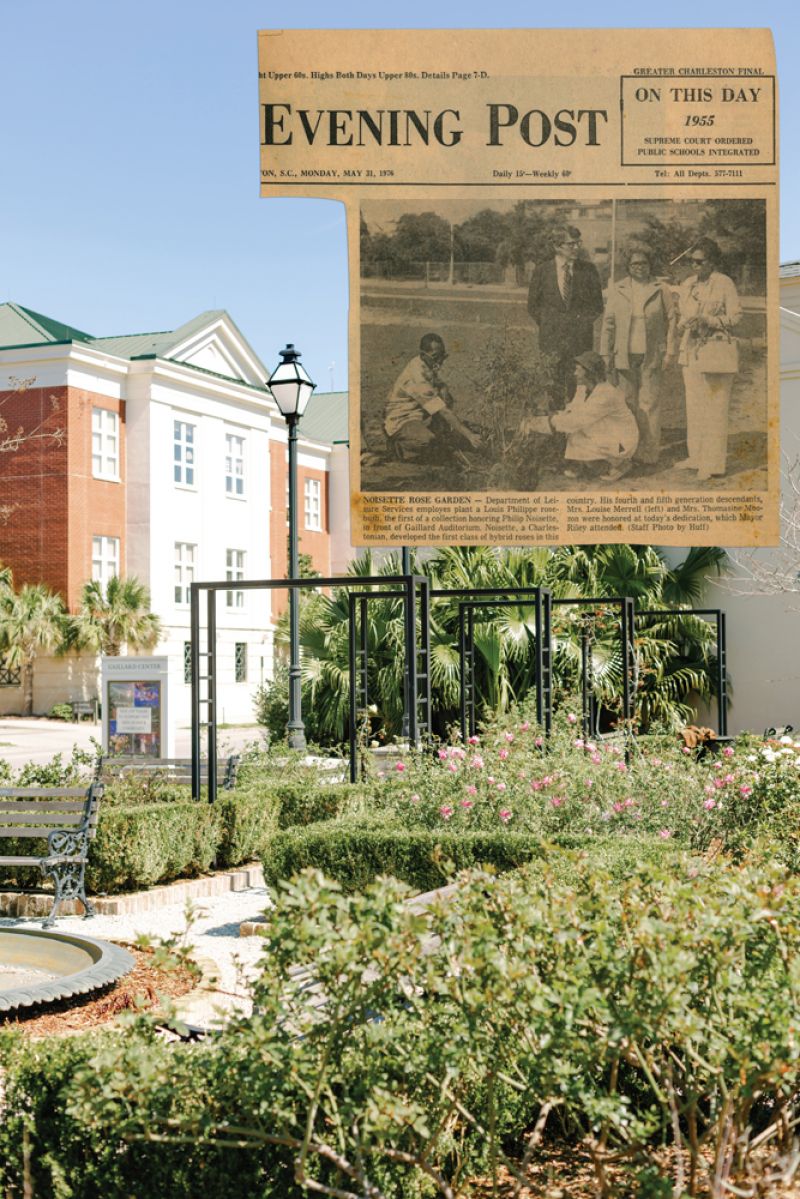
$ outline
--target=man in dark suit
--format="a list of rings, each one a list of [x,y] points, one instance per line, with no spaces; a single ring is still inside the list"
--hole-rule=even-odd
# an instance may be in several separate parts
[[[537,324],[540,351],[554,358],[553,382],[550,389],[552,409],[562,409],[575,391],[574,362],[578,355],[593,349],[594,322],[603,313],[603,300],[599,275],[593,264],[580,258],[581,234],[575,226],[563,226],[556,229],[553,236],[554,256],[536,267],[531,280],[528,298],[528,313]]]

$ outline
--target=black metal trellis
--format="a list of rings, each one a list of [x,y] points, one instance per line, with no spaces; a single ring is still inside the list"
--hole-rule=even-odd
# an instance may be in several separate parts
[[[358,776],[358,722],[368,719],[369,694],[368,683],[369,650],[368,641],[368,604],[375,600],[402,600],[404,605],[405,651],[404,690],[404,729],[411,744],[418,744],[420,738],[429,735],[431,725],[430,657],[430,613],[428,580],[424,576],[410,575],[414,588],[402,590],[352,591],[349,596],[349,669],[350,781],[355,782]],[[416,598],[419,602],[420,643],[416,634]]]
[[[216,636],[216,592],[232,590],[231,580],[192,583],[190,589],[191,681],[191,714],[192,798],[200,799],[201,719],[205,707],[207,720],[208,802],[214,803],[217,792],[217,710],[216,689],[217,667]],[[408,682],[406,702],[409,714],[409,738],[414,744],[418,740],[417,665],[415,601],[418,587],[424,598],[420,601],[424,611],[423,629],[428,629],[427,580],[420,576],[388,575],[380,576],[254,580],[235,581],[235,590],[240,591],[340,588],[350,591],[372,586],[386,588],[394,584],[400,588],[394,595],[404,597],[406,669]],[[206,593],[206,648],[201,648],[201,593]],[[355,685],[355,678],[351,674],[351,687]],[[201,674],[201,661],[206,667]],[[206,684],[204,695],[201,684]]]
[[[634,600],[630,597],[611,596],[607,597],[581,597],[552,599],[552,605],[598,608],[619,605],[620,643],[622,652],[623,676],[622,713],[626,729],[630,730],[634,712],[634,703],[637,684],[637,667],[634,640]],[[584,627],[581,638],[582,729],[584,737],[598,736],[599,709],[593,689],[593,676],[590,634]]]
[[[728,737],[727,715],[728,689],[726,616],[724,610],[716,608],[689,608],[671,609],[658,609],[636,610],[635,619],[643,618],[674,617],[696,616],[703,618],[709,617],[713,619],[716,629],[717,657],[717,718],[719,739]]]
[[[430,588],[430,597],[464,597],[459,605],[460,699],[461,732],[463,740],[475,732],[475,707],[474,610],[483,607],[517,607],[526,600],[533,600],[535,611],[536,680],[537,719],[549,734],[552,724],[551,594],[548,588],[540,587],[512,587],[496,587],[450,589],[442,588]]]

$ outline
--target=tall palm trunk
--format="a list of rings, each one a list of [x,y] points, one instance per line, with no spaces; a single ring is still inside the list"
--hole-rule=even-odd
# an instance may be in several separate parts
[[[34,682],[34,658],[29,658],[21,666],[22,702],[22,716],[29,717],[33,715],[34,690],[33,686]]]

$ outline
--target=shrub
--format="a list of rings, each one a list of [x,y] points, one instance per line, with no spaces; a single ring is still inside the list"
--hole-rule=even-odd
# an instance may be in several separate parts
[[[796,1034],[800,971],[800,880],[783,870],[702,866],[687,859],[636,869],[626,882],[572,854],[566,872],[535,865],[502,877],[475,870],[424,915],[412,908],[403,885],[384,879],[351,897],[313,871],[282,889],[267,926],[261,976],[254,985],[255,1014],[229,1024],[209,1047],[160,1045],[139,1024],[86,1050],[84,1044],[14,1050],[7,1068],[0,1145],[8,1155],[3,1184],[20,1188],[22,1129],[37,1138],[38,1193],[68,1194],[48,1180],[66,1178],[79,1199],[120,1195],[135,1145],[137,1159],[147,1164],[151,1135],[174,1140],[198,1172],[206,1199],[229,1193],[209,1154],[233,1142],[240,1147],[234,1173],[241,1193],[288,1199],[307,1189],[392,1199],[467,1193],[471,1177],[505,1168],[522,1181],[526,1163],[537,1159],[549,1121],[591,1150],[598,1194],[710,1196],[755,1192],[758,1169],[791,1161],[795,1099],[800,1087],[800,1050]],[[78,1150],[89,1147],[87,1179],[73,1172]],[[615,1161],[624,1171],[624,1186],[616,1188],[606,1172]],[[107,1169],[111,1184],[96,1191],[100,1163]],[[768,1161],[759,1163],[751,1152],[757,1137]],[[182,1174],[168,1194],[186,1195]],[[132,1193],[148,1196],[149,1179]]]
[[[217,851],[217,865],[221,868],[232,867],[258,858],[266,852],[269,844],[279,827],[279,801],[275,793],[269,790],[237,790],[232,793],[220,792],[215,806],[220,820],[220,839]]]
[[[72,706],[68,703],[58,703],[53,705],[49,713],[49,718],[55,720],[69,721],[72,720]]]
[[[735,751],[727,749],[721,762],[713,763],[698,782],[695,805],[696,813],[692,835],[694,845],[703,850],[715,843],[726,853],[740,860],[753,846],[795,870],[800,869],[800,744],[787,735],[773,742],[744,744]]]
[[[135,889],[207,872],[216,856],[221,837],[222,816],[217,806],[187,801],[126,807],[101,805],[97,834],[90,847],[86,877],[87,885],[92,892],[114,892]]]
[[[274,886],[311,866],[335,881],[348,893],[362,890],[380,876],[391,876],[422,892],[440,887],[461,870],[478,865],[504,872],[530,862],[549,861],[554,849],[530,834],[508,830],[484,831],[452,831],[404,828],[388,824],[343,821],[282,830],[270,841],[263,859],[265,879]],[[663,860],[667,849],[660,839],[630,838],[571,843],[582,848],[595,862],[605,864],[617,876],[625,877],[639,861]],[[562,864],[568,860],[557,850],[554,859]]]
[[[147,1144],[125,1140],[120,1127],[105,1122],[103,1137],[96,1138],[94,1122],[88,1122],[70,1106],[75,1077],[86,1071],[94,1073],[107,1054],[116,1054],[119,1037],[102,1036],[58,1038],[32,1042],[7,1033],[0,1035],[0,1059],[4,1078],[3,1118],[0,1122],[0,1188],[4,1195],[51,1196],[55,1199],[131,1199],[196,1199],[199,1184],[206,1199],[238,1199],[243,1195],[275,1194],[262,1190],[268,1173],[256,1155],[206,1144]],[[154,1099],[155,1084],[148,1096],[163,1119],[173,1106],[179,1112],[187,1110],[180,1083],[196,1086],[199,1072],[189,1054],[175,1054],[141,1034],[131,1040],[131,1055],[141,1071],[147,1067],[152,1085],[160,1075],[175,1095]],[[98,1110],[102,1110],[104,1090],[111,1076],[96,1072]]]

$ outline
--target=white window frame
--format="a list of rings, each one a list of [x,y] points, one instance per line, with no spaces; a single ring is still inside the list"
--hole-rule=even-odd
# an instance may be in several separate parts
[[[173,602],[176,607],[188,607],[190,602],[190,584],[195,581],[195,571],[197,563],[197,543],[176,542],[174,544],[174,577]]]
[[[303,489],[304,499],[304,528],[309,531],[322,531],[322,481],[313,477],[305,477]]]
[[[246,439],[243,434],[232,432],[225,432],[225,489],[226,497],[236,499],[244,499],[246,495],[245,482],[246,476],[245,469]]]
[[[120,445],[119,441],[120,423],[118,412],[93,406],[91,423],[92,457],[92,477],[109,481],[119,482]]]
[[[197,426],[192,422],[173,417],[173,482],[176,487],[192,490],[197,490],[196,474],[197,470],[197,459],[196,455],[197,441]]]
[[[120,538],[104,535],[92,535],[92,579],[100,583],[104,591],[111,578],[118,577],[120,572]]]
[[[243,581],[245,574],[246,551],[241,549],[229,548],[226,551],[226,580],[234,583]],[[228,590],[226,594],[226,607],[230,609],[242,610],[244,606],[244,590]]]

